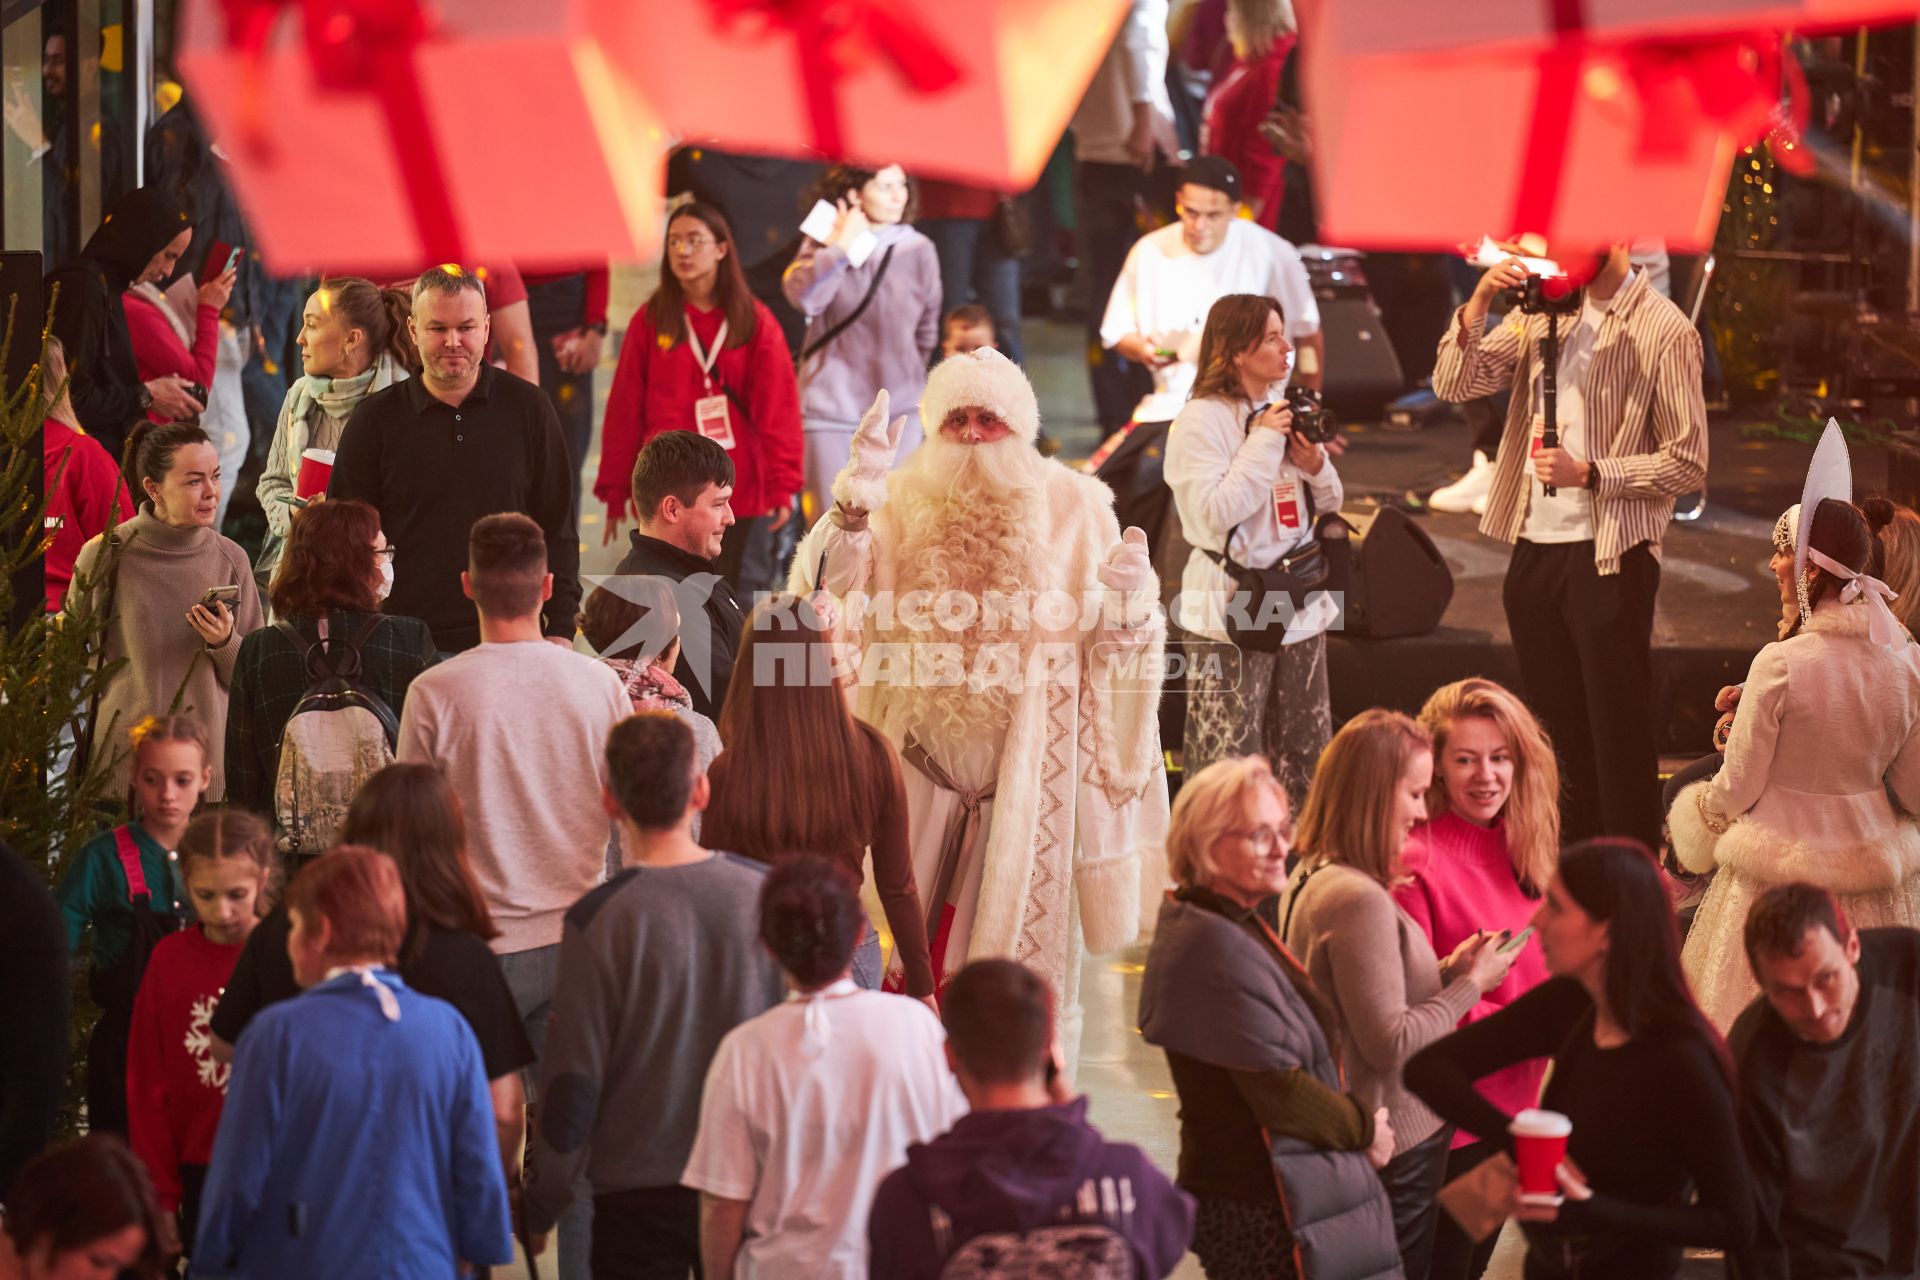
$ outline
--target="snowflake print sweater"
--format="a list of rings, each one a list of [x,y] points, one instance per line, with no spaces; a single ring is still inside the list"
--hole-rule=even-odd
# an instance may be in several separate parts
[[[241,952],[242,944],[224,945],[212,942],[197,925],[166,936],[154,949],[135,1002],[128,1056],[128,1091],[130,1143],[149,1171],[163,1213],[178,1208],[181,1191],[180,1166],[209,1164],[230,1070],[211,1056],[209,1020]]]

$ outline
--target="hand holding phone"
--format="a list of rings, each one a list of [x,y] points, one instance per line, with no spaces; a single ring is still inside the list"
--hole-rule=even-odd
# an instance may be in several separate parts
[[[235,584],[209,588],[198,601],[201,608],[212,609],[216,603],[222,603],[231,608],[237,601],[241,588]]]
[[[1513,954],[1523,947],[1535,931],[1534,926],[1530,925],[1521,932],[1500,944],[1497,949],[1498,954],[1504,955]]]

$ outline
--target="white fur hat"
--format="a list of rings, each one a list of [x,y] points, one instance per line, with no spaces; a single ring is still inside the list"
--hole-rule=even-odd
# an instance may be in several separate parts
[[[992,347],[982,347],[972,352],[945,357],[929,374],[919,407],[926,435],[932,436],[955,408],[977,407],[993,411],[1012,429],[1013,434],[1030,444],[1037,438],[1040,422],[1037,400],[1031,384],[1021,369]]]

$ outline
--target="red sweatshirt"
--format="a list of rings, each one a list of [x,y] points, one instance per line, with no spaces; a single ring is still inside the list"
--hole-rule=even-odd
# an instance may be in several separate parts
[[[1276,228],[1284,190],[1284,158],[1259,134],[1258,127],[1274,106],[1286,59],[1295,44],[1294,35],[1281,36],[1267,55],[1251,60],[1237,60],[1209,96],[1204,110],[1203,151],[1226,158],[1241,172],[1244,201],[1260,210],[1255,221],[1270,230]]]
[[[218,310],[210,305],[199,305],[196,310],[196,329],[191,350],[181,339],[159,307],[141,293],[130,290],[122,296],[139,377],[143,383],[173,373],[204,388],[213,385],[218,341]],[[147,414],[154,421],[164,423],[170,419],[155,408]]]
[[[152,953],[134,1005],[128,1051],[129,1135],[132,1147],[149,1170],[162,1211],[177,1209],[181,1193],[180,1166],[209,1164],[230,1070],[211,1057],[209,1020],[242,950],[242,944],[222,945],[208,940],[199,925],[163,937]]]
[[[85,543],[112,525],[131,519],[135,512],[130,494],[113,459],[96,439],[51,418],[44,422],[43,464],[46,501],[45,526],[50,539],[44,562],[47,612],[59,612],[70,583],[77,554]]]
[[[617,513],[628,507],[634,465],[643,446],[656,435],[673,430],[696,430],[695,401],[730,389],[729,419],[736,443],[729,453],[736,472],[732,506],[738,520],[769,514],[803,489],[803,447],[798,392],[791,354],[777,321],[764,305],[755,301],[755,334],[745,345],[721,348],[713,366],[714,385],[710,392],[683,329],[671,335],[656,334],[644,305],[634,316],[624,337],[605,412],[601,464],[593,491]],[[709,354],[724,314],[688,306],[696,335]]]

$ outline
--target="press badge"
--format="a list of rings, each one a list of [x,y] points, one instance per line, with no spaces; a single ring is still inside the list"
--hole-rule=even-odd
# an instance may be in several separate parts
[[[1280,526],[1287,529],[1299,529],[1302,524],[1302,514],[1299,499],[1299,487],[1296,479],[1289,477],[1283,479],[1276,484],[1273,491],[1276,514]]]
[[[735,447],[736,441],[731,427],[728,409],[728,397],[724,393],[697,398],[694,408],[697,433],[714,441],[730,452]]]

